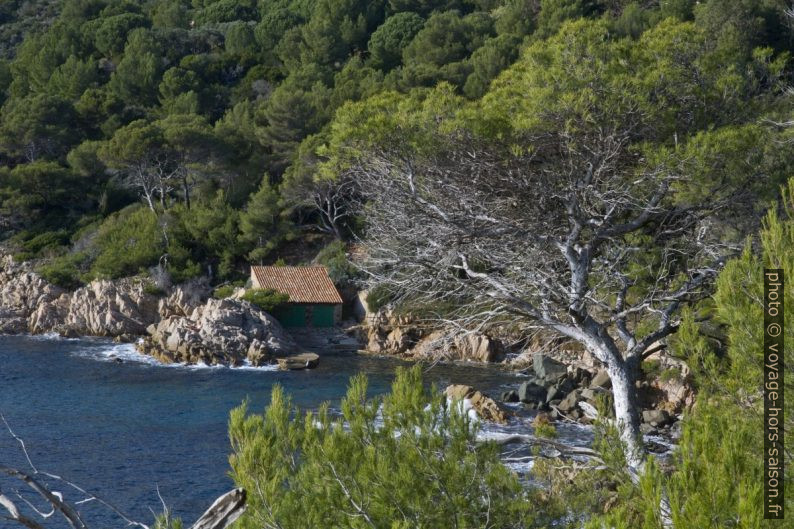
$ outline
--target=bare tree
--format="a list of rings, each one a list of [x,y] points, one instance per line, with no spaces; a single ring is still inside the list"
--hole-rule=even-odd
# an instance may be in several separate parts
[[[445,304],[443,317],[467,328],[506,324],[528,330],[544,328],[580,343],[605,366],[613,384],[615,414],[630,469],[640,468],[644,458],[635,385],[643,358],[662,347],[662,341],[677,330],[679,308],[709,295],[709,286],[727,256],[737,249],[726,242],[718,214],[729,204],[736,206],[735,188],[718,177],[688,197],[678,191],[686,187],[685,161],[671,155],[650,165],[629,147],[636,138],[633,128],[594,128],[574,138],[564,132],[542,132],[527,138],[528,154],[514,155],[509,146],[481,142],[462,132],[438,139],[440,145],[421,154],[398,145],[367,150],[350,172],[359,182],[367,221],[365,244],[368,258],[363,265],[374,283],[386,283],[398,298],[416,305]]]
[[[313,184],[311,195],[314,205],[319,214],[320,220],[320,226],[323,231],[330,233],[340,240],[344,239],[344,224],[354,211],[351,206],[355,199],[357,192],[357,181],[351,178],[343,178],[339,180],[322,180]]]

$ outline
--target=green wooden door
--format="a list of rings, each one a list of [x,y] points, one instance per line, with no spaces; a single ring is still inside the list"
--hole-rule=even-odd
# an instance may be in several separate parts
[[[332,327],[334,324],[334,305],[314,305],[312,308],[312,325],[315,327]]]
[[[306,323],[306,308],[301,305],[286,305],[274,311],[274,315],[283,327],[305,327]]]

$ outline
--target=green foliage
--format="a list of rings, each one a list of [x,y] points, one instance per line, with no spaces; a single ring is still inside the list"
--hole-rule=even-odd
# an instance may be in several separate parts
[[[402,12],[389,17],[372,35],[368,44],[368,48],[373,65],[384,70],[389,70],[400,64],[403,51],[425,24],[425,20],[414,12]]]
[[[156,516],[155,520],[154,529],[183,529],[183,524],[180,518],[171,516],[170,512],[166,511],[165,513]]]
[[[662,372],[661,360],[652,359],[648,359],[641,364],[641,368],[647,379],[653,379],[659,376]]]
[[[234,262],[239,253],[236,238],[238,231],[238,212],[229,206],[221,192],[213,199],[195,204],[189,209],[182,205],[173,207],[164,218],[169,234],[168,250],[172,257],[169,261],[169,270],[181,280],[204,273],[212,277],[227,279],[234,273]]]
[[[36,235],[20,244],[22,249],[33,257],[38,256],[48,250],[56,250],[69,242],[69,234],[64,230],[46,232]]]
[[[316,256],[314,261],[319,264],[325,266],[332,281],[338,285],[352,280],[359,276],[358,271],[352,263],[348,260],[346,252],[346,245],[341,241],[337,240],[332,242],[322,249]]]
[[[552,424],[548,423],[542,423],[534,427],[534,435],[540,438],[552,439],[557,437],[558,433],[556,429]]]
[[[394,294],[386,284],[380,284],[371,288],[367,293],[366,300],[367,308],[372,312],[376,312],[378,311],[392,301]]]
[[[240,242],[250,249],[247,257],[253,262],[259,262],[271,252],[284,238],[286,226],[280,215],[281,211],[279,194],[269,183],[266,176],[257,192],[253,194],[245,210],[240,216]]]
[[[166,291],[156,285],[151,283],[147,283],[143,288],[143,291],[148,294],[158,297],[163,297],[166,293]]]
[[[455,10],[433,14],[403,52],[404,67],[401,73],[400,83],[407,86],[433,86],[442,80],[461,87],[472,69],[465,61],[475,50],[482,46],[486,39],[494,35],[492,18],[484,13],[474,13],[464,16]]]
[[[57,257],[39,266],[36,270],[44,279],[51,283],[66,289],[72,290],[82,286],[86,263],[88,256],[83,253],[73,253]]]
[[[277,526],[287,529],[322,525],[336,527],[478,527],[488,524],[495,527],[535,527],[531,493],[523,490],[516,478],[499,460],[499,448],[494,444],[475,444],[476,427],[456,408],[445,409],[445,398],[435,390],[427,391],[422,384],[419,366],[411,370],[399,370],[390,394],[379,398],[366,398],[367,382],[363,376],[353,377],[346,397],[342,400],[342,418],[333,418],[325,405],[317,413],[300,414],[278,386],[273,390],[270,403],[263,414],[247,416],[246,404],[232,411],[229,432],[233,450],[230,461],[234,482],[249,491],[248,508],[240,521],[241,528]]]
[[[266,312],[271,312],[287,302],[290,296],[272,289],[250,289],[240,298],[249,302],[258,307]]]
[[[135,205],[108,217],[99,228],[95,241],[98,254],[91,268],[93,276],[113,278],[137,274],[151,266],[156,265],[165,251],[163,234],[157,214]]]
[[[64,154],[70,146],[78,142],[80,138],[80,133],[75,133],[74,125],[77,121],[73,105],[67,100],[59,96],[45,94],[21,98],[11,98],[3,106],[0,115],[0,148],[14,156],[34,161],[43,157],[56,158]]]
[[[133,29],[147,25],[147,20],[144,16],[134,13],[124,13],[107,17],[102,19],[95,32],[95,44],[98,51],[108,57],[114,57],[121,54],[127,41],[127,36]]]
[[[566,21],[573,20],[585,16],[585,8],[583,0],[540,0],[541,9],[538,18],[538,27],[535,35],[541,38],[547,38],[555,34]]]
[[[226,285],[215,288],[213,291],[213,297],[220,299],[229,298],[234,292],[236,288],[232,285]]]

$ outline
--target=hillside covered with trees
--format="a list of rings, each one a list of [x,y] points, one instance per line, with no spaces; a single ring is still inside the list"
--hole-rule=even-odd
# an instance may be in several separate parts
[[[673,132],[683,141],[692,131],[725,123],[748,122],[774,112],[786,72],[781,52],[790,45],[791,31],[780,1],[745,1],[728,9],[724,2],[690,2],[552,1],[380,2],[295,1],[289,2],[219,1],[107,2],[96,0],[65,0],[61,2],[8,2],[3,5],[4,29],[26,38],[0,58],[0,227],[22,258],[50,257],[42,272],[54,282],[71,287],[94,277],[118,277],[159,266],[162,282],[209,274],[217,282],[239,277],[247,263],[277,260],[273,250],[317,232],[342,240],[361,233],[362,214],[352,208],[354,187],[318,178],[317,164],[326,158],[336,111],[350,101],[376,108],[395,93],[421,97],[441,82],[460,100],[477,101],[489,91],[489,83],[518,59],[523,46],[540,47],[567,20],[581,17],[602,24],[608,38],[623,47],[643,37],[660,51],[673,42],[672,19],[685,23],[675,30],[690,40],[678,54],[642,59],[666,84],[656,103],[674,105],[695,98],[707,105],[684,117],[670,107],[656,135],[670,141]],[[746,129],[736,141],[757,141]],[[511,72],[500,83],[521,82]],[[654,80],[644,73],[649,90]],[[327,252],[338,256],[338,245]]]
[[[794,264],[791,47],[794,42],[794,11],[785,0],[375,0],[175,0],[147,1],[64,0],[60,2],[9,2],[0,12],[6,43],[0,54],[0,220],[3,245],[19,260],[34,260],[45,279],[69,289],[96,278],[148,275],[159,288],[203,276],[216,285],[245,278],[249,264],[316,259],[328,265],[335,282],[355,279],[372,290],[374,304],[418,309],[468,329],[499,328],[526,335],[540,328],[579,344],[606,368],[612,385],[614,422],[596,437],[601,462],[587,468],[537,467],[548,488],[524,494],[542,514],[501,512],[498,527],[571,523],[570,527],[761,527],[761,392],[761,273],[764,265],[791,271]],[[233,467],[238,484],[267,483],[242,526],[305,527],[332,513],[356,527],[386,527],[399,510],[406,527],[418,526],[434,495],[394,507],[400,494],[353,497],[344,479],[381,486],[379,468],[399,468],[399,460],[351,462],[352,445],[369,436],[378,406],[365,400],[365,381],[357,380],[346,402],[353,440],[339,427],[316,432],[290,419],[291,405],[278,391],[265,417],[246,418],[244,408],[232,415]],[[642,445],[636,392],[646,357],[661,350],[689,364],[698,396],[670,468],[660,471]],[[422,425],[417,451],[388,435],[374,439],[454,484],[470,474],[493,485],[493,503],[508,510],[519,486],[488,451],[460,466],[445,466],[475,441],[465,425],[454,423],[451,459],[427,463],[425,451],[444,454],[445,444],[430,427],[439,395],[425,393],[414,372],[395,383],[393,402],[401,402]],[[487,526],[491,507],[461,499],[471,492],[454,489],[439,512],[461,512],[460,526]],[[258,466],[261,454],[278,452],[297,478]],[[314,490],[316,510],[297,513],[293,507]],[[353,267],[345,254],[354,240],[364,257]],[[352,475],[324,474],[329,458]],[[394,411],[395,430],[415,431]],[[342,483],[317,493],[316,479]],[[789,328],[786,353],[789,369],[794,365]],[[297,462],[292,455],[303,448],[312,456]]]

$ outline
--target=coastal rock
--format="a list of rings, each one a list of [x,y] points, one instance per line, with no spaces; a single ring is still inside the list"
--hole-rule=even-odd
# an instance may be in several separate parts
[[[663,401],[660,405],[665,407],[671,413],[678,413],[685,409],[689,408],[694,404],[695,398],[695,392],[693,386],[689,377],[680,378],[682,377],[661,378],[661,377],[651,382],[650,387],[660,395]]]
[[[149,329],[150,337],[139,345],[139,350],[167,362],[177,362],[232,365],[240,365],[246,360],[253,365],[263,365],[275,358],[298,352],[298,346],[273,317],[248,302],[230,299],[208,299],[205,304],[194,308],[188,316],[170,315]]]
[[[524,403],[543,403],[546,399],[547,389],[531,381],[525,381],[519,386],[518,395],[520,401]]]
[[[414,359],[430,358],[451,361],[471,361],[484,363],[498,361],[503,355],[503,349],[499,343],[486,335],[478,333],[452,334],[444,330],[437,330],[422,338],[406,353]]]
[[[502,392],[501,397],[501,401],[510,403],[519,402],[520,400],[519,394],[514,390],[510,390],[508,391]]]
[[[540,352],[535,352],[533,355],[533,369],[538,379],[540,379],[546,382],[553,382],[561,378],[567,374],[567,366]]]
[[[9,333],[14,334],[26,332],[28,328],[28,320],[31,314],[41,305],[56,299],[63,294],[64,290],[46,281],[33,271],[28,263],[17,264],[10,256],[5,256],[0,261],[0,333]]]
[[[507,424],[507,416],[505,413],[494,400],[471,387],[466,385],[451,385],[446,388],[445,393],[449,401],[461,401],[466,408],[468,403],[481,419],[502,424]]]
[[[41,333],[55,331],[61,334],[107,336],[138,335],[145,333],[146,327],[158,320],[157,298],[145,291],[145,282],[127,279],[118,281],[96,280],[70,293],[62,293],[57,299],[40,303],[31,314],[28,321],[29,330],[34,333]]]
[[[656,428],[664,426],[670,422],[671,416],[664,410],[646,410],[642,412],[642,418],[643,422],[648,424]]]
[[[608,374],[605,370],[599,370],[597,374],[593,378],[590,384],[590,388],[611,388],[611,381]]]
[[[313,369],[317,367],[319,363],[319,356],[314,353],[303,353],[276,359],[281,370],[292,370]]]
[[[552,400],[561,399],[577,387],[577,385],[573,379],[567,377],[560,380],[555,384],[551,385],[548,389],[546,396],[545,402],[549,404]]]
[[[578,402],[580,402],[581,390],[577,389],[572,391],[559,403],[558,408],[561,412],[565,413],[569,413],[575,410]]]
[[[463,333],[450,329],[439,329],[429,330],[412,319],[410,315],[397,314],[389,309],[374,313],[368,312],[364,314],[363,337],[368,352],[400,356],[418,360],[425,359],[456,361],[493,362],[501,360],[504,356],[504,348],[498,340],[481,333]]]
[[[158,312],[161,318],[164,318],[175,315],[180,316],[186,316],[192,313],[194,309],[203,304],[210,295],[211,290],[206,280],[194,280],[187,283],[179,285],[172,290],[167,297],[161,299],[158,304]]]

